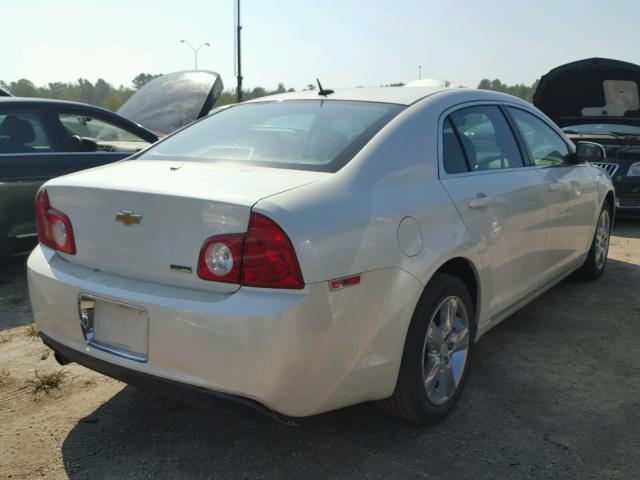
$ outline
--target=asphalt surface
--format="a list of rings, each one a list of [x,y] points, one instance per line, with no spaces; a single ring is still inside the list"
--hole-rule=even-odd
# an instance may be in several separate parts
[[[295,427],[282,425],[255,415],[236,416],[188,405],[127,387],[106,398],[89,415],[71,425],[58,444],[65,472],[70,478],[315,478],[536,479],[566,479],[640,478],[640,253],[640,222],[623,222],[616,227],[610,261],[605,276],[593,284],[569,278],[490,332],[475,347],[469,380],[457,408],[442,424],[428,428],[413,427],[382,415],[373,404],[364,404],[309,419]],[[29,320],[29,308],[25,300],[24,261],[18,261],[6,266],[0,278],[0,316],[5,316],[0,328],[5,329]]]

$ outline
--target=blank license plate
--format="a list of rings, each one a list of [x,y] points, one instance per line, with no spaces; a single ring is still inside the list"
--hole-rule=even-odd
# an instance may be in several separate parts
[[[99,349],[140,361],[146,361],[148,353],[148,338],[149,316],[146,310],[140,307],[82,295],[79,301],[81,321],[87,343]]]

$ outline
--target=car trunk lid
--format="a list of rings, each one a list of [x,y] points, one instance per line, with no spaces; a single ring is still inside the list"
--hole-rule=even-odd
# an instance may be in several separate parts
[[[124,161],[52,180],[46,186],[52,206],[68,215],[73,226],[77,250],[75,255],[62,254],[70,263],[122,276],[168,285],[222,292],[234,292],[239,285],[206,281],[197,277],[197,261],[201,246],[206,239],[214,235],[246,232],[252,205],[263,198],[317,181],[330,174],[319,172],[288,170],[229,164],[133,160]]]

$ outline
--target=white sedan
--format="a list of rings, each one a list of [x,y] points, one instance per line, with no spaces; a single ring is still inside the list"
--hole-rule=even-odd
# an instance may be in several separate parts
[[[62,363],[74,361],[124,381],[181,393],[183,399],[233,400],[283,417],[306,416],[376,399],[385,410],[411,422],[428,423],[444,418],[456,402],[465,383],[474,342],[495,325],[575,271],[594,280],[605,268],[615,201],[611,179],[588,161],[602,160],[603,150],[597,144],[572,144],[546,116],[524,101],[494,92],[460,89],[390,87],[292,93],[258,99],[218,111],[127,160],[48,181],[37,195],[39,244],[28,260],[31,302],[42,338]]]

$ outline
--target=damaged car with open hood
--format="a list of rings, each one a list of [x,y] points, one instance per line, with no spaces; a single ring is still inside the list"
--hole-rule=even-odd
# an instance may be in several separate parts
[[[591,141],[603,146],[602,159],[593,163],[606,171],[613,180],[616,191],[616,212],[620,214],[640,214],[640,65],[610,59],[592,58],[566,64],[553,69],[542,77],[534,97],[534,105],[556,122],[573,142]]]

